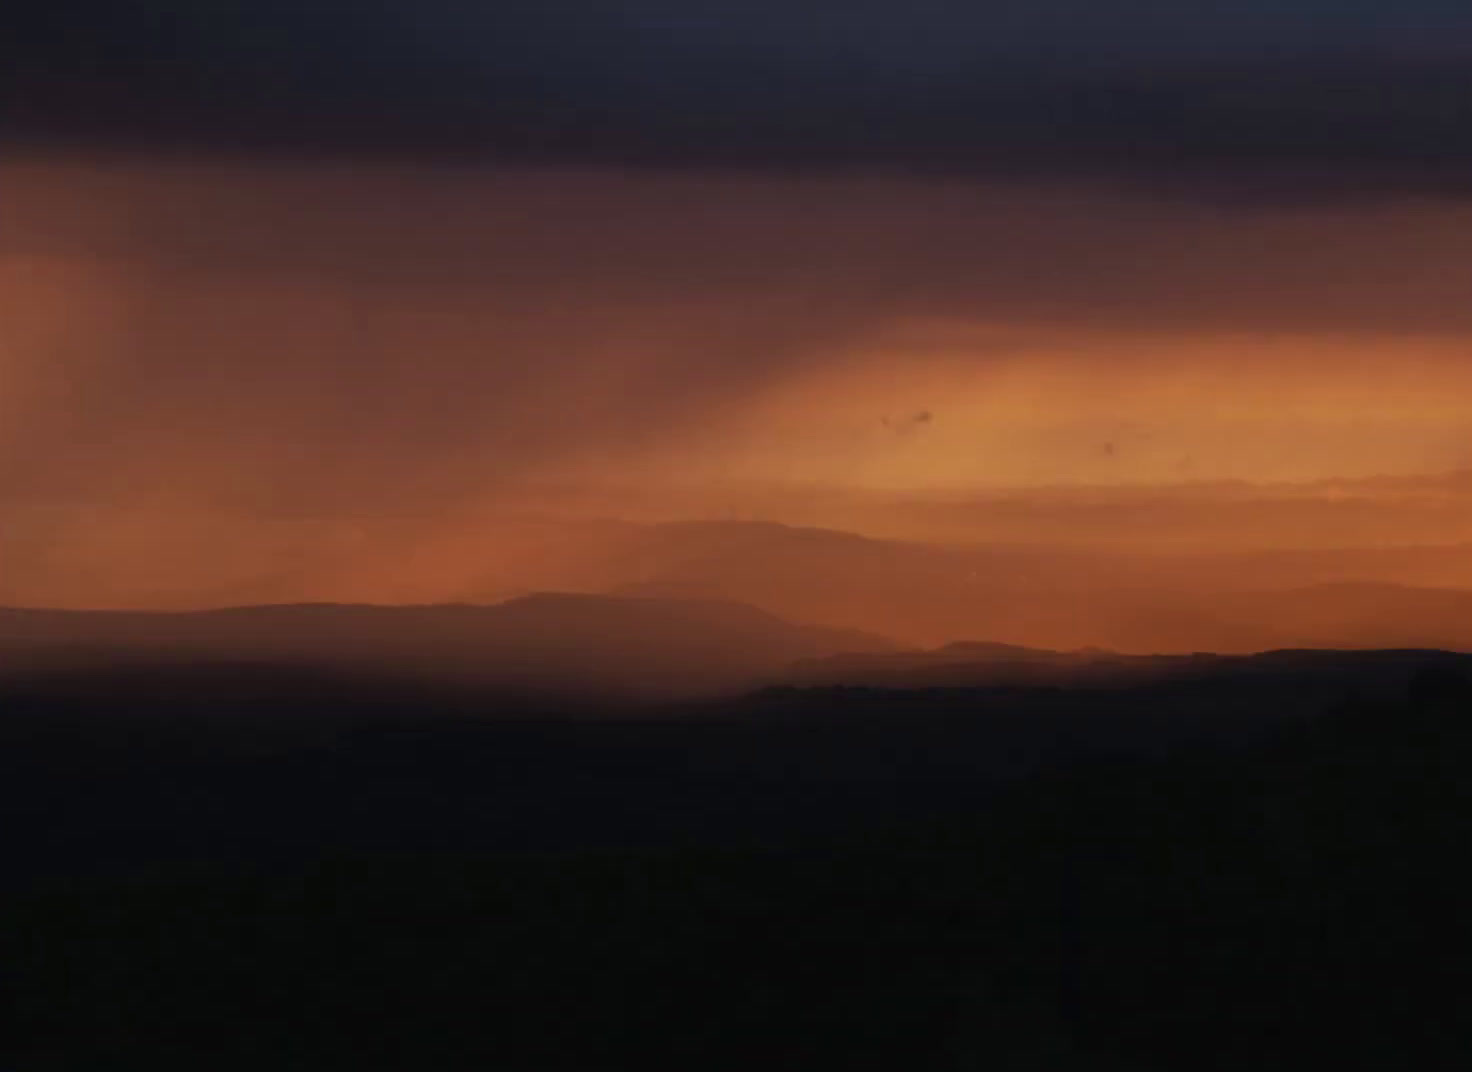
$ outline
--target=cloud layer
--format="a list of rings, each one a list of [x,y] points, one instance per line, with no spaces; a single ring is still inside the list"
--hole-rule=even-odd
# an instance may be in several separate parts
[[[846,494],[953,496],[972,488],[1303,480],[1444,471],[1472,466],[1472,362],[1472,211],[1455,200],[1402,199],[1369,204],[1202,204],[1073,185],[1048,186],[869,177],[195,162],[50,155],[4,165],[6,226],[0,234],[0,504],[12,518],[7,560],[28,576],[27,598],[121,589],[132,564],[169,547],[171,601],[219,590],[220,558],[283,560],[284,524],[337,526],[318,548],[342,547],[344,525],[385,526],[413,518],[417,537],[364,535],[375,547],[397,547],[404,577],[436,572],[416,548],[458,546],[452,557],[499,554],[487,517],[531,509],[631,517],[768,516],[812,523],[847,523]],[[422,589],[379,574],[382,594]],[[795,488],[833,510],[798,509]]]
[[[224,1],[201,8],[82,0],[62,6],[25,3],[0,46],[0,129],[16,136],[220,150],[431,154],[583,164],[730,165],[779,168],[856,165],[981,173],[1108,174],[1156,183],[1254,184],[1257,193],[1315,195],[1328,189],[1467,190],[1472,171],[1468,51],[1472,22],[1464,3],[1445,0],[1372,5],[1313,0],[1263,0],[1215,6],[1061,0],[978,4],[946,0],[828,5],[810,10],[770,0],[464,4],[441,0],[364,4]]]

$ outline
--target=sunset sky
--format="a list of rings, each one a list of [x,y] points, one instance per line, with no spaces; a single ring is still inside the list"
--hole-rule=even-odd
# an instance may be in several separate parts
[[[38,6],[4,46],[0,217],[0,602],[203,605],[233,597],[232,570],[294,554],[318,561],[407,524],[456,563],[507,551],[517,518],[764,519],[916,539],[1210,550],[1406,546],[1471,542],[1472,392],[1472,14],[1464,3],[1247,2],[1183,14],[1145,3],[856,3],[820,16],[775,4],[667,3],[478,6],[225,4],[209,23],[151,5],[111,5],[70,35]],[[385,552],[344,591],[313,583],[288,596],[455,598],[454,570],[423,586]]]
[[[1472,1044],[1456,939],[1468,930],[1472,675],[1472,0],[0,0],[0,900],[0,1071],[50,1069],[304,1069],[897,1069],[1449,1071]]]

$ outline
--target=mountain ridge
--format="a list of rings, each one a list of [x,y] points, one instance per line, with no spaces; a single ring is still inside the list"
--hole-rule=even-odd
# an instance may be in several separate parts
[[[175,663],[220,660],[387,667],[435,676],[511,685],[543,691],[650,697],[732,691],[759,683],[799,659],[850,650],[895,651],[899,645],[879,635],[794,622],[751,605],[713,600],[665,600],[580,593],[541,593],[492,604],[457,603],[400,605],[323,603],[249,605],[196,611],[52,611],[41,608],[0,608],[0,658],[14,669],[67,662],[92,664],[143,659]]]

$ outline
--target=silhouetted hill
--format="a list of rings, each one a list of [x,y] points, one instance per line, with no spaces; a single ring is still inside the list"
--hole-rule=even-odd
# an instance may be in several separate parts
[[[944,545],[761,522],[699,521],[658,524],[542,518],[467,519],[450,534],[429,520],[383,523],[361,538],[347,521],[289,525],[266,532],[202,524],[186,544],[191,571],[177,572],[166,554],[113,588],[119,607],[312,603],[352,604],[365,597],[392,604],[495,603],[543,591],[597,593],[681,601],[735,602],[755,606],[792,622],[856,630],[926,647],[975,638],[1060,651],[1094,646],[1129,652],[1250,651],[1292,646],[1468,648],[1464,609],[1437,606],[1429,591],[1472,590],[1472,556],[1467,545],[1295,548],[1286,536],[1279,549],[1226,552],[1153,543],[1093,541],[1085,515],[1071,521],[1072,541]],[[27,547],[44,546],[46,527],[33,523],[24,540],[7,528],[0,539],[21,545],[0,554],[11,567],[1,578],[15,601],[31,602],[49,588],[42,576],[16,567]],[[1366,585],[1406,586],[1421,593],[1360,591]],[[203,578],[237,570],[243,575],[205,585]],[[50,590],[74,594],[74,586],[57,578]],[[101,569],[79,557],[74,566],[84,574]]]
[[[906,689],[1033,685],[1052,686],[1138,682],[1161,678],[1172,668],[1200,660],[1218,661],[1219,656],[1135,656],[1094,649],[1065,652],[988,642],[958,642],[933,649],[890,653],[844,653],[794,664],[783,679],[786,684],[802,686],[849,686]]]
[[[1306,648],[1273,650],[1245,655],[1211,653],[1132,655],[1091,648],[1065,652],[990,643],[958,643],[931,650],[882,653],[845,653],[793,664],[782,683],[800,687],[856,687],[907,690],[1035,686],[1059,688],[1121,687],[1190,682],[1229,693],[1243,685],[1259,686],[1266,678],[1283,687],[1362,688],[1397,683],[1407,674],[1429,669],[1472,670],[1472,655],[1433,649],[1346,650]]]
[[[1068,622],[1056,592],[1088,585],[1096,567],[1078,556],[1012,548],[954,548],[903,541],[874,539],[838,531],[750,522],[694,522],[651,526],[627,533],[626,551],[608,563],[612,575],[629,578],[615,584],[616,591],[661,597],[739,599],[790,618],[879,632],[913,643],[935,643],[968,636],[997,636],[1022,641],[1054,634]]]
[[[970,687],[779,687],[725,700],[628,708],[592,719],[566,698],[529,707],[483,685],[430,687],[372,668],[230,661],[156,662],[0,676],[0,828],[7,830],[0,882],[0,1065],[35,1070],[131,1067],[625,1070],[820,1067],[851,1070],[1116,1069],[1459,1069],[1465,1062],[1467,768],[1472,759],[1472,656],[1432,651],[1277,651],[1248,656],[1138,658],[981,644],[868,659],[928,672],[930,657],[990,671],[1078,664],[1139,666],[1149,673],[1103,681]],[[383,620],[443,624],[461,609],[259,608],[169,619],[166,639],[309,621],[335,637]],[[582,615],[599,629],[630,618],[608,602],[535,598],[498,612],[526,633]],[[663,621],[771,624],[738,608],[639,608]]]
[[[678,600],[544,593],[489,606],[461,605],[406,607],[319,604],[249,607],[186,613],[88,612],[0,609],[0,665],[14,669],[104,664],[121,660],[182,663],[227,660],[338,667],[455,678],[529,690],[616,697],[652,697],[735,690],[764,680],[795,660],[846,651],[892,651],[891,641],[854,631],[797,625],[750,606],[706,600]]]
[[[579,579],[621,593],[663,598],[733,600],[756,605],[786,618],[876,632],[924,647],[978,636],[1021,646],[1052,648],[1108,647],[1127,652],[1254,651],[1286,647],[1432,647],[1472,650],[1472,592],[1415,586],[1429,576],[1463,576],[1467,547],[1181,554],[1094,550],[1042,545],[943,545],[863,537],[847,532],[749,522],[690,522],[603,530]]]

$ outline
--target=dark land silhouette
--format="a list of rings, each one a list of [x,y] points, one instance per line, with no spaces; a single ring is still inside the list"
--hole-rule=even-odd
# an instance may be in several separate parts
[[[743,604],[795,623],[881,636],[917,648],[977,639],[1061,650],[1098,646],[1133,653],[1211,651],[1244,653],[1281,648],[1472,648],[1472,545],[1406,543],[1407,532],[1381,532],[1363,523],[1366,510],[1397,518],[1400,510],[1361,501],[1353,517],[1285,518],[1268,527],[1269,505],[1185,489],[1175,499],[1156,492],[1162,509],[1185,514],[1191,530],[1127,510],[1130,500],[1109,507],[1136,527],[1120,528],[1092,515],[1085,492],[1060,492],[1037,503],[984,500],[966,509],[1016,524],[898,539],[833,528],[734,520],[656,523],[558,518],[405,519],[358,532],[351,520],[203,526],[175,547],[178,556],[128,557],[129,544],[41,556],[56,534],[39,520],[16,519],[0,533],[0,552],[9,567],[0,578],[0,605],[91,605],[102,586],[118,608],[273,606],[335,605],[380,601],[391,604],[510,606],[469,612],[433,627],[444,634],[479,630],[478,647],[529,645],[538,616],[555,620],[575,614],[569,595],[655,600],[662,604]],[[1279,544],[1267,547],[1215,533],[1228,506]],[[383,609],[376,620],[398,649],[422,631]],[[1432,499],[1425,527],[1460,531],[1443,516],[1466,482]],[[919,511],[890,504],[850,520],[885,527]],[[631,608],[586,600],[577,611],[592,623]],[[259,648],[264,627],[248,637],[235,611],[235,633]],[[1334,534],[1346,533],[1370,545],[1335,547]],[[199,627],[218,636],[230,623],[213,617]],[[283,636],[300,636],[305,628],[280,621]],[[115,641],[121,618],[88,629],[109,629]],[[565,593],[562,604],[549,605],[545,593]],[[847,647],[866,651],[868,644],[849,637]],[[746,629],[767,632],[747,614]],[[1314,532],[1294,543],[1295,528]]]
[[[1468,767],[1472,757],[1472,656],[1433,650],[1138,656],[971,642],[928,651],[802,626],[729,605],[538,597],[499,608],[281,607],[174,616],[5,612],[0,701],[0,813],[6,862],[0,923],[0,1066],[33,1070],[173,1067],[566,1070],[712,1068],[1171,1070],[1461,1068],[1466,1053]],[[692,662],[678,689],[615,687],[660,670],[659,652]],[[536,675],[486,673],[515,666],[508,653],[544,657]]]
[[[240,607],[189,613],[94,612],[0,609],[0,667],[80,668],[244,660],[396,675],[407,680],[492,684],[521,693],[576,695],[584,699],[625,700],[704,694],[744,688],[777,674],[794,660],[855,651],[885,651],[898,647],[890,640],[858,631],[792,624],[753,606],[713,600],[665,599],[542,592],[493,605],[383,606],[316,604]]]

